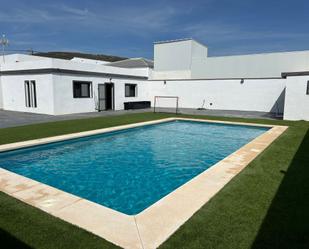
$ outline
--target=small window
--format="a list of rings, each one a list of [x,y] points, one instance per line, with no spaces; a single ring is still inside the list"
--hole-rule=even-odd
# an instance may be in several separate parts
[[[136,97],[137,95],[137,85],[135,84],[125,84],[125,97]]]
[[[30,107],[30,83],[29,81],[25,81],[24,85],[25,89],[25,105],[26,107]]]
[[[28,80],[24,82],[25,94],[25,103],[26,107],[30,107],[35,108],[37,107],[37,103],[36,88],[36,82],[32,80],[33,81],[28,81]]]
[[[309,95],[309,81],[307,81],[307,85],[306,94]]]
[[[82,81],[73,81],[73,97],[76,98],[90,98],[91,96],[92,82]]]

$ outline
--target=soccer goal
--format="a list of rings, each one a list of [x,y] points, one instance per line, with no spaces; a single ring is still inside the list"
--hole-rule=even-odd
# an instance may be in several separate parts
[[[175,113],[178,114],[179,112],[178,108],[179,98],[178,96],[155,96],[154,99],[154,113],[159,112],[171,113]]]

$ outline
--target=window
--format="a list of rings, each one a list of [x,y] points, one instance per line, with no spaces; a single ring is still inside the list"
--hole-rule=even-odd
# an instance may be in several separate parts
[[[125,97],[136,97],[137,95],[137,85],[135,84],[125,84]]]
[[[26,107],[30,107],[35,108],[37,107],[37,103],[36,88],[36,82],[32,80],[33,81],[28,81],[28,80],[24,82],[25,94],[25,103]]]
[[[81,81],[73,81],[73,97],[76,98],[89,98],[91,97],[92,83],[93,82]]]
[[[309,81],[307,81],[307,85],[306,94],[309,95]]]

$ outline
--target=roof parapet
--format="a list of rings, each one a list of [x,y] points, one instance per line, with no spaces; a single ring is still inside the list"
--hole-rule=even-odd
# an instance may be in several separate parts
[[[176,39],[172,40],[160,41],[154,42],[154,44],[161,44],[166,43],[179,42],[183,41],[194,40],[193,38],[184,38],[180,39]]]
[[[309,75],[309,71],[302,71],[300,72],[284,72],[281,74],[282,78],[286,78],[290,76],[307,76]]]

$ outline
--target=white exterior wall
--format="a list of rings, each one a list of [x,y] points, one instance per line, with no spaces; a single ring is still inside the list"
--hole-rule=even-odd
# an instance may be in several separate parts
[[[278,53],[260,54],[248,55],[232,56],[212,57],[202,60],[193,60],[192,69],[192,78],[196,79],[197,78],[251,78],[276,77],[281,77],[281,72],[290,72],[309,71],[309,51],[300,51],[298,52],[288,52]]]
[[[2,83],[1,82],[2,78],[0,74],[0,109],[4,108],[3,107],[3,99],[2,88]]]
[[[164,79],[188,79],[188,80],[192,78],[191,75],[191,70],[167,71],[155,71],[155,69],[152,73],[151,78],[149,78],[153,80]]]
[[[94,64],[83,63],[58,59],[54,59],[25,55],[14,54],[6,57],[7,59],[6,63],[0,65],[0,70],[6,72],[10,71],[15,73],[20,69],[22,74],[18,75],[2,75],[0,79],[2,81],[0,85],[0,108],[7,110],[27,112],[51,114],[57,115],[62,114],[89,112],[95,111],[97,92],[97,87],[98,83],[102,83],[109,82],[111,77],[114,84],[115,98],[115,109],[119,110],[124,108],[123,102],[128,101],[142,101],[149,100],[148,95],[147,80],[133,80],[128,78],[135,77],[147,77],[150,72],[147,68],[127,69]],[[91,81],[94,92],[93,98],[73,98],[73,80],[78,80]],[[37,108],[30,108],[25,106],[25,97],[24,80],[36,80]],[[22,70],[37,70],[39,69],[59,69],[76,71],[80,71],[78,75],[68,74],[33,74],[23,75]],[[132,83],[137,84],[138,96],[133,98],[125,98],[124,83]],[[119,76],[97,77],[88,76],[87,73],[91,75],[91,73],[96,73],[122,75],[126,75],[129,77],[116,78]],[[1,88],[2,90],[3,99],[1,99]]]
[[[124,108],[124,102],[143,101],[150,101],[149,92],[149,84],[147,80],[137,80],[123,79],[119,79],[119,80],[112,81],[115,82],[115,100],[116,98],[115,105],[115,109],[118,110],[123,110]],[[137,96],[135,97],[125,97],[125,85],[126,83],[133,84],[137,84]]]
[[[55,109],[54,114],[57,115],[73,113],[93,112],[97,111],[96,106],[98,95],[98,84],[110,83],[110,79],[103,77],[97,77],[73,75],[68,75],[60,74],[58,75],[53,75],[54,87],[54,97]],[[148,93],[148,82],[144,80],[127,79],[113,78],[111,83],[114,83],[114,96],[115,110],[120,110],[124,109],[124,102],[133,101],[145,101],[149,100]],[[92,85],[93,93],[91,98],[73,98],[73,81],[91,81]],[[125,97],[125,83],[137,84],[137,97]]]
[[[54,114],[54,103],[52,75],[48,74],[39,74],[37,75],[17,75],[1,76],[1,80],[3,101],[3,109],[8,110],[24,112],[28,112],[50,114]],[[25,102],[25,96],[24,81],[26,80],[35,80],[36,84],[37,108],[26,107]]]
[[[154,71],[175,71],[190,70],[191,66],[192,50],[192,43],[191,39],[186,41],[181,41],[169,43],[155,44],[154,47]]]
[[[292,72],[309,71],[309,51],[278,52],[274,53],[255,54],[231,56],[207,57],[208,48],[193,40],[186,40],[184,41],[178,41],[154,44],[154,71],[152,77],[153,80],[166,79],[215,79],[238,78],[272,78],[281,77],[281,73],[286,72]]]
[[[164,43],[159,43],[154,45],[154,70],[152,75],[152,79],[188,79],[192,78],[191,71],[192,64],[192,60],[206,59],[208,51],[206,47],[197,42],[193,40],[185,40],[181,41],[177,41]]]
[[[286,96],[285,106],[284,119],[289,120],[308,120],[309,122],[309,95],[306,94],[307,87],[307,83],[309,80],[309,76],[298,76],[294,77],[287,77]]]
[[[270,112],[276,112],[276,102],[279,98],[278,106],[280,106],[279,112],[283,112],[283,106],[284,92],[286,80],[284,79],[263,79],[259,80],[245,80],[242,85],[239,80],[179,80],[167,81],[165,85],[163,81],[150,81],[150,86],[149,88],[151,101],[156,96],[179,96],[179,108],[198,108],[202,106],[203,100],[205,100],[205,108],[210,109],[253,111]],[[160,106],[163,107],[171,107],[169,106]]]
[[[63,75],[55,75],[54,73],[53,77],[54,105],[54,113],[55,115],[75,113],[91,112],[95,111],[95,104],[93,96],[90,98],[73,98],[73,80],[89,81],[93,81],[93,78],[80,76],[78,77]]]
[[[57,115],[75,113],[92,112],[96,112],[96,106],[98,94],[98,84],[109,83],[111,78],[101,77],[96,77],[75,75],[53,74],[43,74],[41,75],[21,75],[15,76],[11,75],[7,76],[1,76],[1,90],[3,87],[3,109],[7,110]],[[111,82],[114,83],[114,96],[115,110],[120,110],[124,109],[124,102],[133,101],[150,101],[148,88],[149,84],[146,80],[127,79],[113,78]],[[91,98],[73,98],[73,80],[82,81],[91,81],[92,85],[93,93]],[[25,102],[24,80],[35,80],[36,84],[37,108],[26,107]],[[125,83],[133,84],[137,84],[137,97],[125,97]]]

